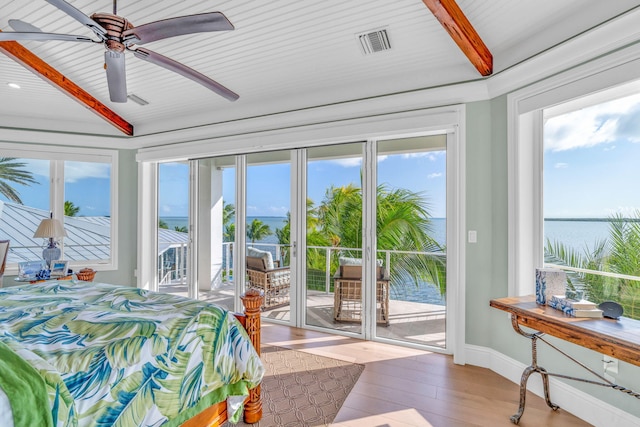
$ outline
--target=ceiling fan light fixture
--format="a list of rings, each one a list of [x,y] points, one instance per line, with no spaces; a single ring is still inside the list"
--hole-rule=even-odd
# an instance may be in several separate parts
[[[131,93],[127,95],[127,97],[128,99],[139,105],[144,106],[149,104],[149,102],[142,98],[132,93]]]
[[[388,31],[386,27],[362,33],[356,35],[361,49],[364,55],[367,55],[383,51],[390,50],[391,48]]]
[[[20,85],[16,83],[11,82],[6,84],[11,88],[16,89],[20,89],[21,87]]]

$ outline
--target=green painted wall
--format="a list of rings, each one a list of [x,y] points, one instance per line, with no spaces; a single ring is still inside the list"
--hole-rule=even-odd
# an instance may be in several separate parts
[[[531,361],[531,348],[529,340],[519,335],[513,330],[507,314],[489,307],[489,299],[508,296],[508,221],[507,96],[502,96],[495,99],[467,104],[466,117],[466,202],[467,230],[477,230],[478,243],[466,245],[466,343],[489,348],[528,365]],[[569,385],[640,418],[640,400],[609,388],[571,381],[567,381]],[[597,378],[547,347],[545,344],[539,344],[539,364],[553,372],[596,380]],[[552,343],[600,374],[603,373],[601,354],[563,341],[550,338]],[[616,383],[640,393],[640,368],[620,362],[620,372],[616,379]],[[523,422],[527,420],[525,411]],[[553,401],[553,388],[550,394]]]
[[[137,267],[137,226],[138,194],[138,165],[135,159],[136,150],[119,150],[119,171],[118,192],[119,198],[118,203],[119,221],[118,240],[119,244],[118,251],[118,269],[114,271],[102,271],[97,273],[95,280],[108,283],[132,286],[136,286],[137,281],[134,272]]]

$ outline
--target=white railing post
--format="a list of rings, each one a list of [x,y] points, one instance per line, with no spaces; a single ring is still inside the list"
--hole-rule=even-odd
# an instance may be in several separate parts
[[[389,250],[385,250],[385,266],[387,270],[387,274],[390,274],[391,269],[390,266],[390,252]]]
[[[331,249],[329,246],[326,251],[326,257],[325,278],[325,291],[327,294],[330,293],[330,281],[331,277],[330,277],[331,255]]]

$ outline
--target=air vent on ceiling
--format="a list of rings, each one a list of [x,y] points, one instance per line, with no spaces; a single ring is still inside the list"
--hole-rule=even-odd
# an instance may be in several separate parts
[[[363,53],[366,55],[391,49],[388,33],[386,28],[377,30],[360,34],[357,36],[359,40]]]
[[[132,93],[131,93],[127,95],[127,98],[136,103],[142,106],[150,104],[149,103],[149,102],[142,98]]]

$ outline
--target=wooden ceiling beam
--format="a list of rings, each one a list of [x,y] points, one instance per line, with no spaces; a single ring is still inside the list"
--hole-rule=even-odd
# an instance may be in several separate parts
[[[132,125],[76,84],[41,59],[32,52],[20,44],[14,41],[5,41],[0,43],[0,51],[32,72],[41,78],[47,81],[78,102],[114,126],[127,135],[132,136],[134,130]]]
[[[445,29],[482,76],[488,76],[492,74],[493,70],[493,58],[491,53],[460,8],[454,0],[422,0]]]

